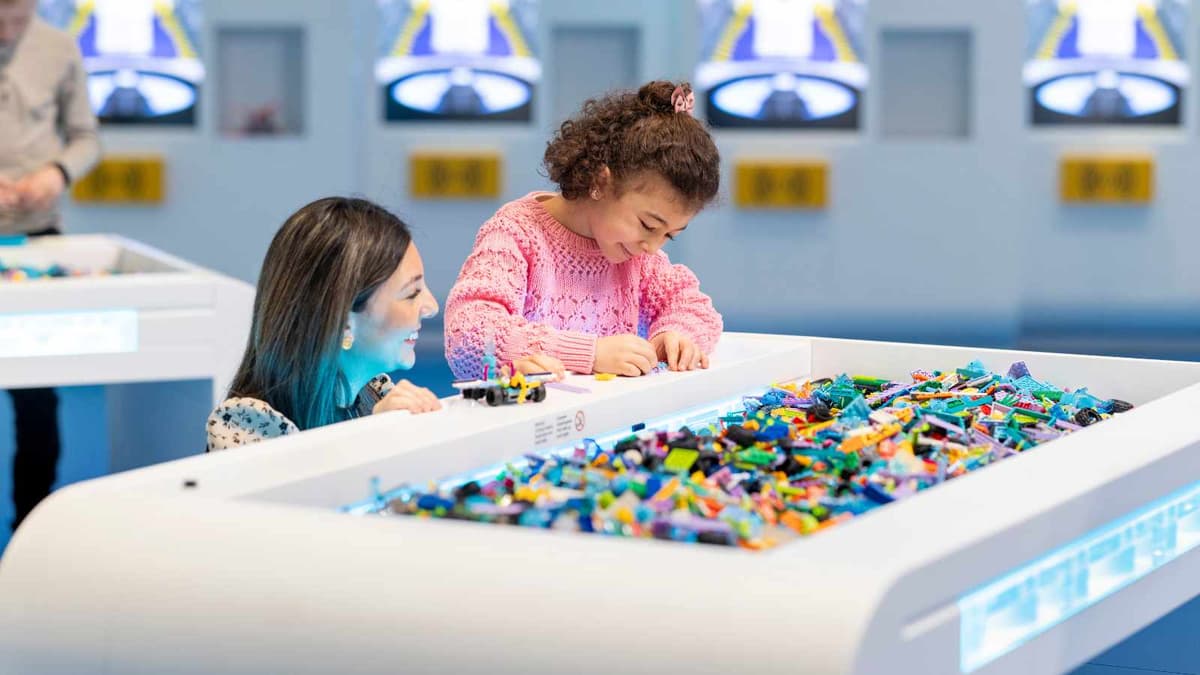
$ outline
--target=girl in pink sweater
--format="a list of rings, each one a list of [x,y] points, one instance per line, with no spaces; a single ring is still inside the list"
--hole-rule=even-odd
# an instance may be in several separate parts
[[[639,89],[587,101],[578,115],[564,122],[546,148],[544,166],[558,193],[532,193],[501,208],[481,229],[445,305],[446,357],[456,377],[477,377],[481,357],[492,348],[502,361],[537,352],[561,360],[567,370],[579,373],[606,372],[629,376],[646,374],[661,360],[673,370],[704,368],[722,330],[722,320],[692,272],[682,265],[672,265],[661,247],[686,229],[690,220],[717,195],[719,184],[719,152],[703,124],[691,115],[694,98],[689,85],[655,80]]]

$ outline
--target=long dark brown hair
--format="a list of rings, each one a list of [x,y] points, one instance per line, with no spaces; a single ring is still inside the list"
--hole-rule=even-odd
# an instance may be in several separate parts
[[[386,209],[363,199],[332,197],[309,203],[287,219],[269,246],[258,282],[250,336],[242,362],[231,384],[229,396],[259,398],[293,421],[302,431],[346,419],[347,413],[340,405],[351,405],[355,395],[338,364],[338,353],[349,312],[363,310],[371,294],[396,271],[412,239],[407,225]]]

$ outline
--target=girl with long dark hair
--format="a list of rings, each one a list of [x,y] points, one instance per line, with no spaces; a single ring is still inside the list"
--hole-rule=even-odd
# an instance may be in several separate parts
[[[380,412],[401,410],[424,414],[442,407],[434,394],[403,379],[394,384],[386,373],[413,367],[421,321],[437,314],[438,304],[426,285],[422,261],[406,224],[386,209],[363,199],[330,197],[307,204],[286,221],[269,246],[259,278],[249,341],[240,367],[233,380],[228,397],[208,419],[208,450],[224,449]],[[513,364],[513,371],[565,373],[561,361],[541,354],[521,358]]]
[[[414,366],[414,348],[422,320],[436,315],[439,305],[426,286],[422,262],[407,226],[387,210],[366,200],[334,197],[318,200],[300,209],[286,221],[269,246],[258,283],[251,333],[241,365],[232,382],[228,399],[218,406],[208,420],[208,450],[224,449],[390,409],[424,413],[441,407],[433,393],[403,380],[393,384],[386,373]]]
[[[386,410],[432,411],[441,407],[434,393],[403,380],[393,385],[386,373],[414,366],[414,347],[422,320],[436,315],[439,306],[425,284],[422,261],[406,224],[385,209],[366,200],[334,197],[318,200],[300,209],[285,222],[268,249],[258,283],[251,332],[243,360],[233,380],[227,400],[217,407],[208,420],[208,450],[224,449]]]

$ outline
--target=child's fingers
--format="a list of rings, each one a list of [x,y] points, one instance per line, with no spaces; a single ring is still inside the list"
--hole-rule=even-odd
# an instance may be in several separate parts
[[[709,358],[707,354],[700,354],[700,367],[703,369],[707,369],[709,366]]]
[[[641,370],[638,365],[630,361],[622,364],[619,375],[629,377],[637,377],[643,375],[645,371]]]
[[[648,357],[643,354],[635,354],[632,358],[632,362],[639,370],[639,375],[649,373],[657,362],[657,357],[655,356]]]
[[[679,369],[681,363],[680,354],[681,341],[678,336],[672,333],[666,333],[662,340],[667,363],[671,371]]]
[[[638,356],[643,358],[651,367],[658,362],[658,356],[655,347],[648,341],[638,338],[635,344],[633,353]]]
[[[564,364],[558,359],[554,357],[542,354],[538,354],[531,357],[530,360],[536,367],[536,372],[551,372],[559,381],[565,378],[566,373]]]
[[[679,342],[677,370],[682,371],[690,370],[692,361],[694,358],[695,351],[694,346],[688,338],[682,337]]]
[[[514,363],[517,371],[527,375],[537,373],[543,373],[548,372],[554,374],[557,379],[562,379],[565,375],[565,369],[562,364],[558,359],[542,354],[533,354]]]

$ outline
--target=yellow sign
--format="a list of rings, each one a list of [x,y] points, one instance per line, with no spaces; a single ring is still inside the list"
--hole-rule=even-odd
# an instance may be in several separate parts
[[[739,161],[735,170],[735,204],[741,208],[818,209],[826,209],[828,202],[828,163],[823,161]]]
[[[420,199],[498,199],[501,191],[501,157],[494,153],[414,153],[410,158],[410,180],[412,197]]]
[[[89,174],[72,186],[72,194],[75,200],[82,203],[113,203],[158,204],[165,200],[165,162],[162,156],[109,156],[103,158]]]
[[[1146,204],[1153,200],[1154,184],[1154,158],[1148,155],[1099,155],[1093,156],[1072,155],[1062,157],[1060,161],[1060,194],[1063,202],[1082,204]]]

